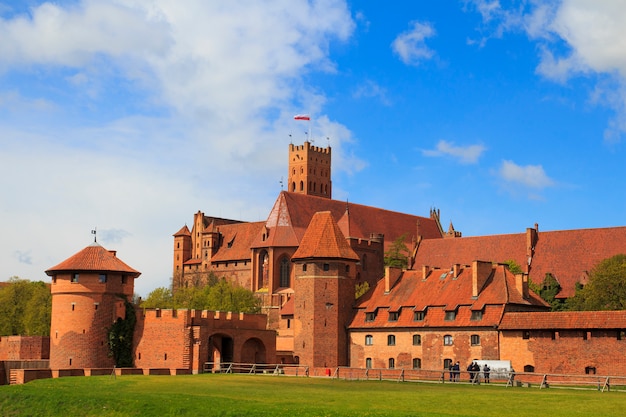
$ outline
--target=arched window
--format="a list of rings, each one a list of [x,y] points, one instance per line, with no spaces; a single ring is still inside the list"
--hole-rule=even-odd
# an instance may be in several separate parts
[[[366,358],[365,364],[368,369],[372,368],[372,358]]]
[[[395,367],[395,359],[393,358],[389,358],[388,361],[388,368],[390,369],[394,369]]]
[[[531,373],[535,371],[535,367],[531,365],[525,365],[523,369],[524,369],[524,372],[528,372]]]
[[[285,256],[281,258],[280,263],[280,287],[285,288],[291,287],[290,286],[290,263],[289,258]]]
[[[294,182],[292,182],[292,186],[291,188],[292,192],[295,192],[296,190],[296,183]]]
[[[300,191],[303,191],[304,189],[304,185],[303,181],[300,181]]]

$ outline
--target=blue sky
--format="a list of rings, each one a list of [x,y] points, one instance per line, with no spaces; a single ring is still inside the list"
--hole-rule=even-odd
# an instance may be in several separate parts
[[[116,0],[30,1],[0,2],[0,281],[16,276],[33,280],[48,280],[43,271],[90,244],[94,227],[100,243],[143,274],[135,288],[142,297],[171,280],[172,235],[200,210],[209,215],[253,221],[265,219],[287,175],[287,144],[301,144],[307,137],[308,123],[293,121],[294,114],[311,114],[311,139],[318,145],[333,148],[333,198],[426,216],[431,208],[439,208],[444,229],[451,223],[465,235],[520,233],[538,222],[540,231],[623,226],[626,200],[623,186],[626,122],[626,4],[621,0],[505,1],[489,0],[400,2],[320,0],[218,2],[214,1]]]

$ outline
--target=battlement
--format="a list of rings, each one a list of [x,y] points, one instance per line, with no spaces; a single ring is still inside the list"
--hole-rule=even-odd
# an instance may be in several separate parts
[[[308,151],[331,155],[329,154],[331,154],[331,148],[332,147],[328,146],[324,148],[316,146],[312,146],[309,141],[305,141],[303,145],[298,145],[290,144],[290,152],[301,151],[307,150]]]
[[[257,314],[237,312],[229,312],[205,310],[175,309],[144,309],[141,319],[147,322],[159,321],[170,322],[180,321],[183,324],[206,326],[210,328],[219,328],[223,327],[265,330],[267,322],[267,317],[263,314]]]

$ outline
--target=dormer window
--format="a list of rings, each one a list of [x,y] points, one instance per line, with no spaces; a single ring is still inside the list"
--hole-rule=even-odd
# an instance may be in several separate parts
[[[452,310],[454,311],[447,311],[445,312],[445,316],[444,320],[448,321],[452,321],[455,320],[456,316],[456,310]]]
[[[366,312],[365,315],[365,321],[367,322],[371,322],[375,321],[376,317],[376,311],[372,312]]]
[[[426,313],[425,309],[424,311],[415,311],[414,314],[414,321],[424,321]]]
[[[483,316],[483,311],[481,310],[476,310],[471,312],[471,320],[474,321],[482,320]]]
[[[399,312],[389,312],[388,321],[393,322],[397,321],[399,318]]]

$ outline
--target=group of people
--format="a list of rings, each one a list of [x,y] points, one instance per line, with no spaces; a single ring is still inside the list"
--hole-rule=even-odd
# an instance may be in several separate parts
[[[469,377],[469,383],[478,383],[480,380],[481,366],[476,362],[474,361],[468,365],[467,370]],[[458,382],[460,379],[460,364],[458,361],[449,366],[449,380],[452,382]],[[490,367],[485,363],[482,369],[483,379],[485,383],[490,383]]]

